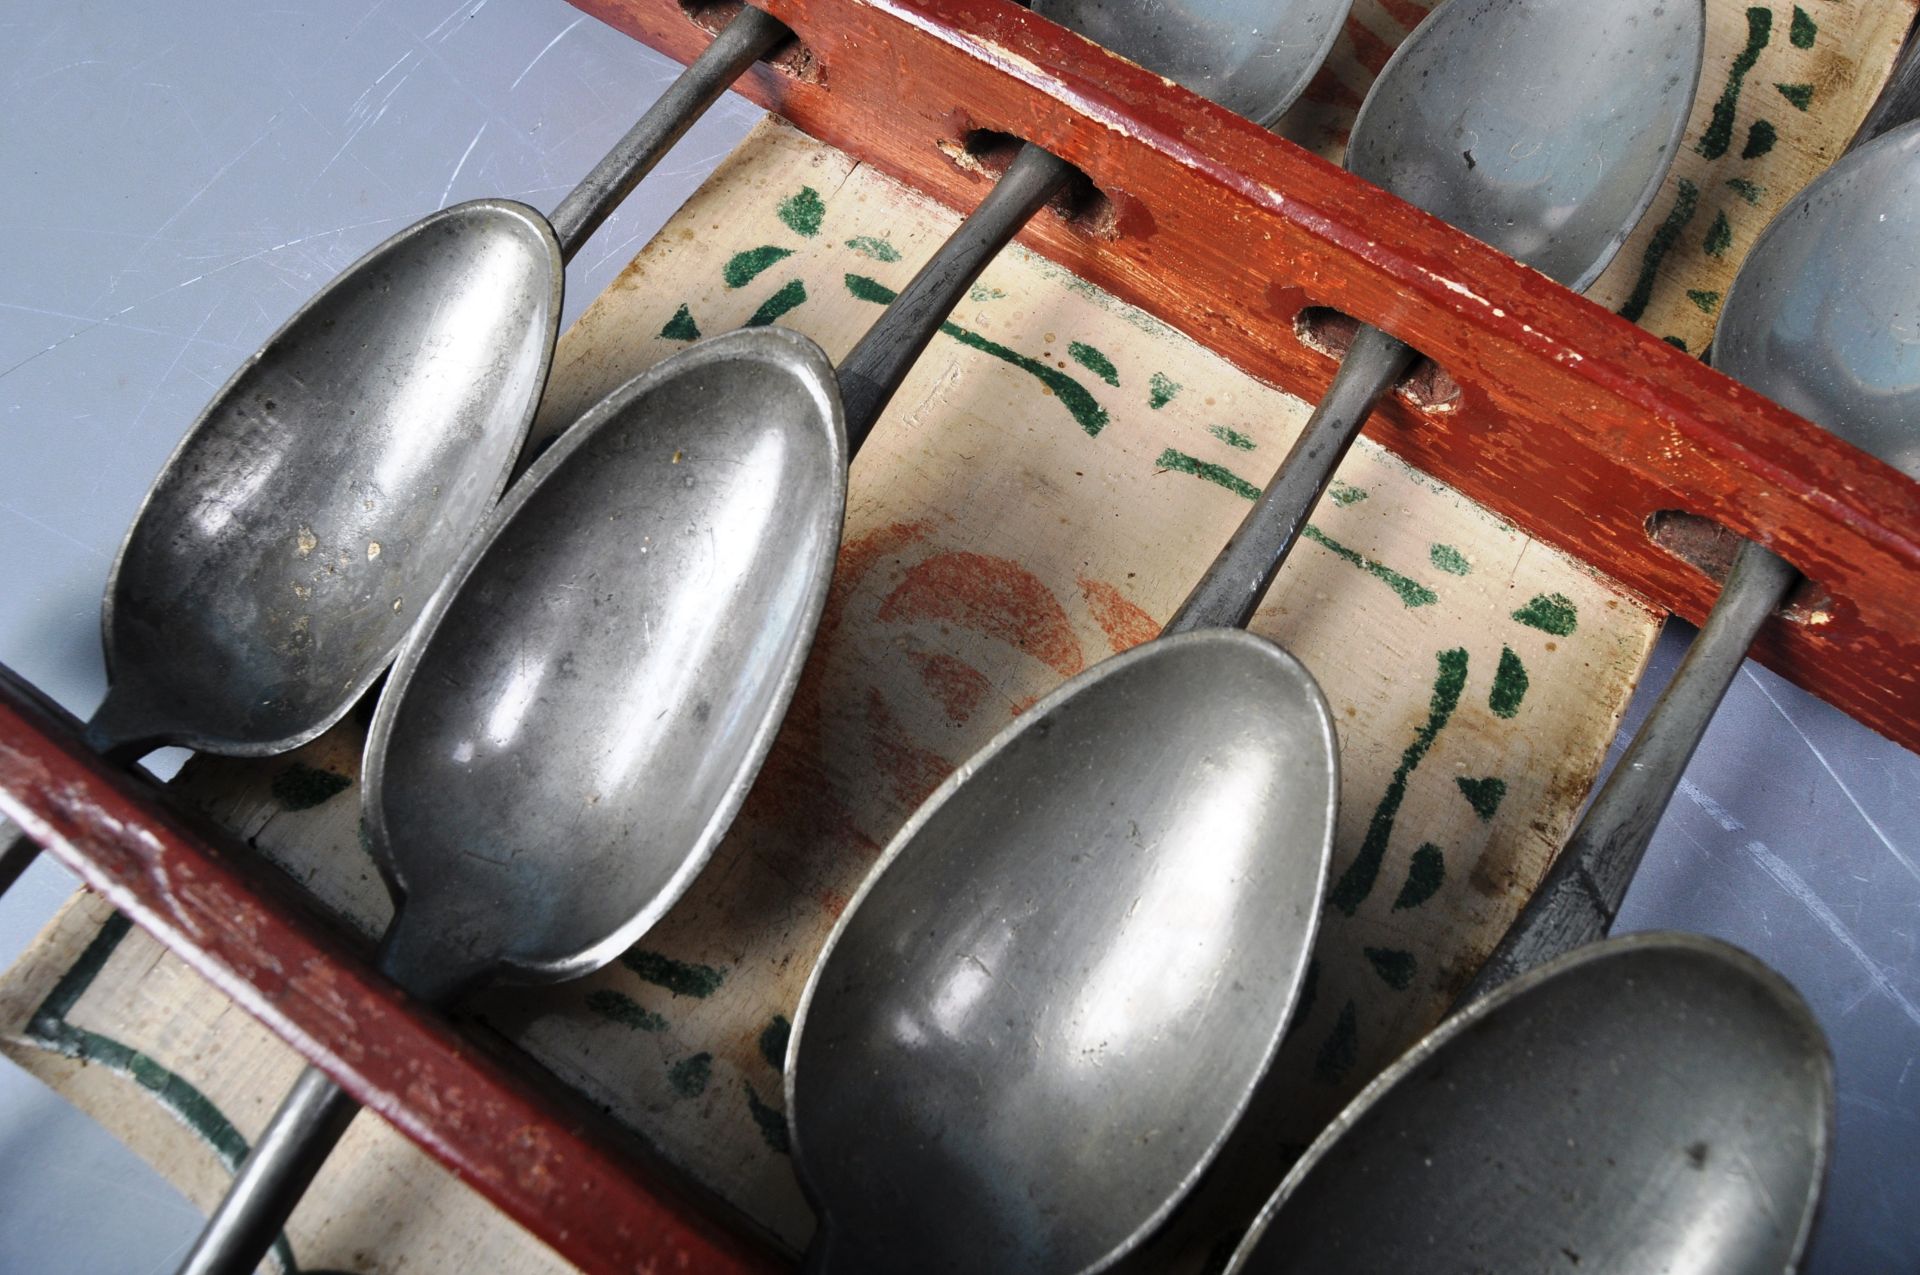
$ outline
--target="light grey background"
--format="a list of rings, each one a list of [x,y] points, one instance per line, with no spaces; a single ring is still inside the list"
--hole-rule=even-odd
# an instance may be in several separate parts
[[[84,716],[104,692],[96,617],[109,560],[151,477],[204,402],[238,362],[335,271],[425,211],[469,197],[507,194],[548,210],[674,73],[670,63],[556,0],[321,0],[308,7],[268,7],[247,0],[39,5],[0,1],[0,434],[0,658]],[[1661,829],[1620,927],[1701,929],[1752,950],[1800,986],[1833,1039],[1840,1075],[1838,1153],[1811,1270],[1836,1275],[1920,1267],[1920,760],[1749,664]],[[0,1272],[167,1272],[197,1227],[198,1215],[113,1141],[7,1063],[0,1070]],[[728,97],[588,246],[569,273],[569,319],[598,292],[757,117],[750,105]],[[0,959],[12,959],[70,890],[71,877],[43,862],[0,905]],[[1684,643],[1670,632],[1649,683],[1663,682]]]

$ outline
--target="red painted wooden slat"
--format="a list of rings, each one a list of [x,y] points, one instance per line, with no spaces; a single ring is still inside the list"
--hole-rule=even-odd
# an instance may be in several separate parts
[[[384,1118],[568,1260],[590,1272],[767,1272],[782,1268],[769,1249],[729,1231],[717,1205],[694,1196],[606,1130],[607,1118],[569,1095],[515,1072],[376,974],[350,942],[327,928],[256,853],[162,802],[151,784],[113,770],[81,744],[76,723],[0,668],[0,808],[108,899]]]
[[[794,28],[810,53],[808,77],[759,67],[742,90],[808,132],[959,209],[980,200],[988,179],[952,157],[973,129],[1033,139],[1083,168],[1113,203],[1102,225],[1042,216],[1022,237],[1029,246],[1215,349],[1251,375],[1311,399],[1323,391],[1335,368],[1293,334],[1302,307],[1325,304],[1382,327],[1428,353],[1465,389],[1457,406],[1426,411],[1396,399],[1373,418],[1369,435],[1431,474],[1664,607],[1699,621],[1718,585],[1651,541],[1645,524],[1658,511],[1699,513],[1767,544],[1801,568],[1833,601],[1819,623],[1776,622],[1755,652],[1768,665],[1909,748],[1920,740],[1920,485],[1584,299],[1296,147],[1003,0],[764,0],[763,6]],[[578,6],[677,58],[690,58],[708,39],[679,0],[574,0]],[[726,4],[699,4],[703,19],[724,16]]]

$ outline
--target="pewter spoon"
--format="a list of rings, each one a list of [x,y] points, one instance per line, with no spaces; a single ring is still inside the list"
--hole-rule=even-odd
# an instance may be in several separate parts
[[[1583,1275],[1763,1275],[1794,1270],[1808,1238],[1831,1144],[1834,1070],[1824,1036],[1804,1002],[1785,981],[1746,953],[1699,935],[1641,934],[1588,944],[1499,989],[1448,1020],[1361,1092],[1296,1164],[1234,1257],[1227,1275],[1367,1275],[1387,1271],[1578,1272]]]
[[[1920,124],[1914,121],[1852,151],[1784,208],[1754,246],[1725,299],[1711,354],[1715,367],[1905,473],[1920,479],[1920,349],[1911,338],[1920,306]],[[1614,919],[1671,795],[1756,636],[1801,578],[1790,564],[1757,543],[1745,542],[1720,596],[1682,663],[1518,922],[1483,968],[1469,996],[1532,968],[1570,932],[1604,932]]]
[[[1610,261],[1653,199],[1678,149],[1699,78],[1704,46],[1705,0],[1445,0],[1407,37],[1378,75],[1354,123],[1345,161],[1350,171],[1577,291],[1590,285]],[[1418,357],[1413,349],[1376,328],[1362,326],[1333,383],[1262,495],[1202,584],[1211,623],[1227,626],[1244,623],[1280,567],[1375,404]]]
[[[815,1272],[1067,1272],[1104,1270],[1140,1245],[1166,1219],[1218,1151],[1268,1068],[1300,994],[1329,860],[1337,787],[1332,719],[1310,674],[1277,646],[1241,632],[1214,630],[1163,637],[1103,662],[1049,695],[959,768],[900,831],[834,930],[798,1005],[785,1075],[793,1163],[821,1219],[804,1269]]]
[[[1158,638],[1095,666],[1040,701],[956,771],[899,832],[831,934],[796,1010],[785,1075],[792,1158],[821,1221],[807,1260],[808,1271],[1085,1272],[1104,1270],[1141,1249],[1218,1157],[1268,1070],[1300,995],[1328,869],[1339,786],[1331,715],[1311,674],[1266,639],[1212,627],[1190,598]]]
[[[544,388],[558,331],[565,263],[729,82],[787,35],[782,25],[749,8],[695,62],[547,219],[517,201],[477,200],[433,213],[358,260],[297,312],[221,389],[164,466],[119,550],[105,590],[102,629],[111,688],[85,729],[90,746],[126,765],[167,743],[228,756],[265,757],[306,744],[341,718],[379,676],[467,539],[500,494]],[[14,836],[0,860],[2,892],[39,853],[32,841]]]
[[[1799,578],[1784,560],[1748,542],[1693,648],[1525,910],[1462,997],[1467,1007],[1354,1102],[1289,1177],[1249,1239],[1236,1271],[1361,1270],[1462,1258],[1500,1269],[1542,1269],[1560,1249],[1581,1254],[1582,1270],[1792,1270],[1805,1244],[1830,1142],[1831,1064],[1800,1003],[1758,999],[1783,1026],[1719,1036],[1717,1010],[1659,979],[1613,980],[1583,995],[1616,1022],[1585,1021],[1565,1044],[1539,1043],[1522,1064],[1518,1045],[1491,1045],[1482,1018],[1521,1033],[1527,1003],[1561,980],[1542,967],[1610,930],[1668,799],[1755,636]],[[1920,284],[1920,122],[1854,150],[1781,212],[1753,248],[1725,300],[1713,348],[1715,366],[1910,474],[1920,476],[1920,356],[1908,340]],[[1393,1191],[1402,1227],[1344,1221],[1329,1202],[1348,1191],[1374,1201]],[[1466,1158],[1428,1173],[1404,1157],[1406,1146],[1443,1147]],[[1437,1104],[1419,1077],[1444,1066],[1464,1099]],[[1470,1229],[1456,1223],[1463,1209],[1497,1210],[1528,1223]],[[1735,1171],[1684,1172],[1697,1145]],[[1756,1110],[1776,1118],[1748,1130],[1742,1114]],[[1644,1182],[1684,1188],[1639,1194]],[[1739,1042],[1770,1041],[1771,1057]],[[1582,964],[1590,947],[1551,968]],[[1743,1079],[1724,1075],[1738,1059]]]
[[[368,736],[362,796],[366,836],[398,907],[379,954],[379,968],[415,997],[439,1007],[486,978],[545,983],[578,976],[612,959],[659,919],[701,870],[743,799],[787,708],[824,603],[844,513],[847,459],[831,365],[809,340],[774,328],[728,334],[689,348],[598,403],[518,482],[464,552],[400,653]],[[309,1066],[254,1147],[181,1271],[251,1273],[358,1106],[321,1071]]]

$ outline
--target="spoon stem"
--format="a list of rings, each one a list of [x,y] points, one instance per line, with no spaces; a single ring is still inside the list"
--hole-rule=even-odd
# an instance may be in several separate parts
[[[906,375],[985,267],[1075,174],[1073,167],[1034,144],[1025,144],[992,191],[890,304],[882,318],[862,337],[838,368],[850,456],[856,454]]]
[[[251,1275],[284,1229],[284,1224],[314,1176],[359,1109],[358,1104],[319,1070],[307,1067],[241,1165],[231,1187],[179,1269],[179,1275]]]
[[[1849,152],[1920,116],[1920,25],[1909,33],[1885,86],[1847,148]]]
[[[1417,359],[1416,350],[1377,329],[1362,325],[1331,386],[1262,495],[1162,632],[1169,635],[1211,628],[1245,628],[1306,525],[1308,519],[1378,400]]]
[[[1458,1003],[1470,1004],[1504,983],[1564,953],[1607,936],[1664,810],[1760,629],[1779,608],[1799,578],[1792,565],[1751,541],[1742,547],[1723,592],[1676,673],[1535,894]]]
[[[741,11],[553,212],[550,221],[558,240],[563,261],[570,262],[587,240],[657,163],[734,81],[792,34],[779,20],[749,6]]]
[[[37,859],[40,853],[39,845],[18,828],[10,819],[0,816],[0,841],[6,848],[0,851],[0,895],[4,895]]]

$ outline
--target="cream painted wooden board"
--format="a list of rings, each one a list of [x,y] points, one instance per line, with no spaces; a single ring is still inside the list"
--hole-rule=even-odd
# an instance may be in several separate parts
[[[257,1137],[303,1065],[297,1055],[97,896],[82,891],[68,901],[0,986],[0,1048],[157,1165],[195,1202],[209,1209],[221,1197],[247,1141]],[[434,1272],[511,1272],[515,1275],[557,1275],[574,1269],[384,1123],[363,1117],[353,1123],[334,1157],[352,1171],[323,1173],[296,1213],[295,1233],[300,1269],[374,1275]]]
[[[478,1012],[771,1230],[798,1246],[812,1226],[785,1153],[779,1065],[787,1022],[818,946],[871,862],[918,802],[958,763],[1033,700],[1094,661],[1152,635],[1230,532],[1305,420],[1308,405],[1252,381],[1185,338],[1018,249],[993,265],[910,379],[855,466],[846,540],[819,642],[783,735],[735,830],[691,895],[621,964],[565,989],[487,995]],[[1654,636],[1656,620],[1629,596],[1363,441],[1255,626],[1297,653],[1320,679],[1340,724],[1344,784],[1333,894],[1311,1003],[1281,1062],[1281,1082],[1299,1097],[1275,1144],[1302,1144],[1363,1081],[1432,1023],[1538,879],[1588,787]],[[729,159],[564,340],[538,434],[550,436],[602,394],[689,341],[774,314],[841,356],[955,222],[951,215],[776,122],[767,122]],[[345,726],[291,757],[251,763],[196,760],[184,780],[214,810],[357,926],[376,928],[388,905],[357,834],[357,725]],[[208,992],[129,975],[96,994],[178,1005],[188,1018],[222,1013]],[[220,1105],[264,1111],[293,1065],[284,1059]],[[229,1094],[204,1050],[168,1055],[189,1082]],[[297,1251],[341,1243],[326,1222],[295,1218]],[[347,1155],[327,1175],[360,1172]]]
[[[1842,153],[1886,80],[1920,0],[1709,0],[1707,45],[1700,87],[1681,153],[1648,215],[1588,295],[1696,355],[1707,350],[1723,296],[1745,254],[1776,212]],[[1354,0],[1352,13],[1326,64],[1278,130],[1336,163],[1343,154],[1348,130],[1373,78],[1399,43],[1434,6],[1434,0]],[[1592,0],[1595,24],[1606,21],[1607,0]]]

